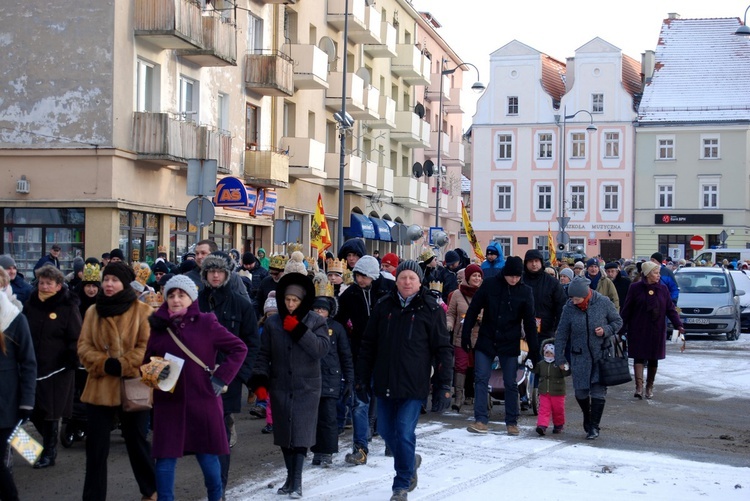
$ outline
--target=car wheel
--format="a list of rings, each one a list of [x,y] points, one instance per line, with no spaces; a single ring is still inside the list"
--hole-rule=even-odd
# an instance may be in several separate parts
[[[731,332],[726,333],[727,342],[728,341],[734,341],[739,339],[740,335],[740,324],[736,322],[735,321],[735,326]]]

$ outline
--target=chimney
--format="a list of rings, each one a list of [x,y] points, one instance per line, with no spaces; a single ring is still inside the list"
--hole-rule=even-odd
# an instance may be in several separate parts
[[[655,52],[652,50],[647,50],[642,53],[641,70],[643,77],[643,84],[646,85],[650,83],[653,76],[655,65]]]
[[[668,19],[673,20],[678,19],[682,18],[681,17],[679,13],[671,12],[673,13],[668,13]]]
[[[565,83],[565,89],[566,93],[571,89],[574,83],[575,77],[575,56],[566,58]]]

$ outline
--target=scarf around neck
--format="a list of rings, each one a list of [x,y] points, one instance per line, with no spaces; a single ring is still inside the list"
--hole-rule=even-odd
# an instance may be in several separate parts
[[[477,292],[478,288],[479,287],[473,287],[466,284],[461,284],[459,287],[461,293],[468,298],[470,298]]]
[[[121,315],[133,306],[133,302],[137,300],[137,296],[135,292],[130,286],[111,296],[105,296],[101,290],[97,297],[96,304],[96,310],[99,316],[103,318]]]

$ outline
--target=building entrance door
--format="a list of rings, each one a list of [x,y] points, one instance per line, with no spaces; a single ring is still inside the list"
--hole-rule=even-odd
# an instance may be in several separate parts
[[[617,239],[601,239],[600,242],[600,254],[602,258],[605,262],[608,262],[616,260],[622,257],[621,240]]]

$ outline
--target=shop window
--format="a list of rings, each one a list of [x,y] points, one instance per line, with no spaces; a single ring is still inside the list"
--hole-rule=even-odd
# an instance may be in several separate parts
[[[159,215],[135,211],[120,210],[119,247],[123,252],[128,263],[137,262],[145,262],[150,266],[154,264],[157,256],[159,233]]]
[[[170,216],[170,260],[176,263],[180,263],[183,257],[196,242],[197,227],[188,223],[187,219],[183,217]]]

